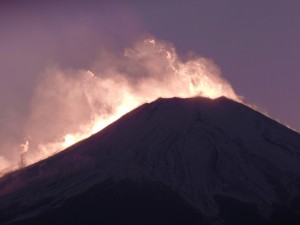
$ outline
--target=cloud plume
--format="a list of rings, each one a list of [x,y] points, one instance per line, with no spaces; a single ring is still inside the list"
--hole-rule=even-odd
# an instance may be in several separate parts
[[[136,107],[144,103],[153,101],[160,97],[185,97],[202,96],[212,98],[224,96],[240,102],[240,97],[236,94],[230,84],[222,77],[219,69],[212,60],[197,56],[191,58],[183,59],[178,56],[174,47],[170,43],[150,37],[135,42],[131,47],[119,52],[112,52],[108,51],[102,52],[93,65],[88,69],[62,69],[57,66],[51,66],[44,72],[35,89],[32,100],[28,119],[25,125],[24,134],[28,138],[18,153],[27,158],[26,162],[30,164],[62,150],[78,141],[95,133]],[[8,163],[1,163],[0,170],[8,166]],[[0,156],[0,161],[6,161],[4,157]],[[14,167],[14,161],[9,165]]]

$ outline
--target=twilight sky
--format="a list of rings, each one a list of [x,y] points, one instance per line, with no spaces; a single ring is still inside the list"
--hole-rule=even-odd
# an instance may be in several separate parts
[[[229,0],[201,0],[199,1],[192,1],[188,4],[183,1],[177,1],[172,5],[165,1],[160,4],[141,4],[135,7],[139,17],[148,30],[159,38],[171,41],[177,49],[183,52],[191,50],[214,60],[220,67],[223,75],[233,86],[237,93],[243,96],[250,102],[257,104],[275,118],[287,123],[299,131],[300,127],[300,48],[300,0],[253,0],[249,1]]]
[[[151,34],[157,38],[173,43],[179,54],[183,56],[191,51],[199,55],[213,59],[221,69],[223,77],[230,82],[235,91],[249,102],[257,105],[269,113],[273,117],[292,126],[299,131],[300,127],[300,101],[300,0],[253,0],[249,1],[231,0],[196,0],[186,1],[182,0],[166,1],[75,1],[36,1],[6,0],[0,2],[0,140],[11,141],[18,140],[23,137],[20,127],[25,126],[30,109],[33,91],[41,78],[41,74],[50,66],[55,65],[69,70],[88,69],[102,52],[107,49],[117,51],[129,46],[136,40],[147,34]]]

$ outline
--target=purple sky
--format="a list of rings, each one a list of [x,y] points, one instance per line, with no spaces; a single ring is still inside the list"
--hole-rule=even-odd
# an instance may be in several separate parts
[[[300,87],[300,0],[260,0],[242,1],[238,0],[158,1],[99,1],[51,1],[28,1],[8,0],[0,2],[0,127],[0,139],[9,135],[11,139],[20,138],[23,134],[16,131],[25,121],[30,105],[31,95],[42,71],[48,66],[54,64],[68,68],[88,68],[90,64],[104,48],[117,49],[122,49],[144,33],[149,33],[160,39],[167,40],[174,44],[179,53],[185,54],[189,51],[211,58],[220,66],[223,75],[232,85],[238,94],[244,96],[248,102],[254,103],[267,111],[271,116],[289,124],[300,131],[300,107],[299,103]]]

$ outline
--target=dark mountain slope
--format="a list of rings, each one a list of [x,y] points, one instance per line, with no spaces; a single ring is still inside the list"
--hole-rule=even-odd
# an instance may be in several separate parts
[[[243,105],[224,98],[213,100],[198,97],[189,99],[159,99],[153,103],[142,105],[95,135],[54,156],[29,167],[0,178],[0,219],[2,223],[16,221],[16,224],[47,224],[51,221],[56,224],[77,224],[86,218],[86,225],[97,221],[101,224],[281,224],[299,224],[300,168],[300,135],[259,113]]]

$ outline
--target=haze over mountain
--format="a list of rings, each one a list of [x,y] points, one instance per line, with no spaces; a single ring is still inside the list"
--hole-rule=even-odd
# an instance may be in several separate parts
[[[0,179],[0,224],[144,224],[212,224],[240,225],[245,224],[300,224],[300,135],[284,126],[244,105],[223,97],[213,100],[206,98],[197,97],[187,99],[175,98],[165,99],[161,98],[151,103],[142,105],[124,116],[98,133],[49,158],[15,172],[8,174]]]

